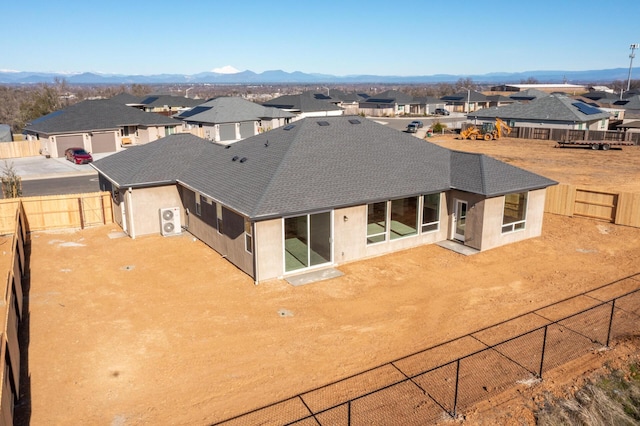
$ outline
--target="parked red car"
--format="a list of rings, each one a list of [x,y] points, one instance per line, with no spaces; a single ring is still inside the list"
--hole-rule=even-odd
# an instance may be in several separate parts
[[[93,161],[91,154],[87,152],[82,148],[68,148],[65,152],[66,159],[76,164],[85,164],[89,163]]]

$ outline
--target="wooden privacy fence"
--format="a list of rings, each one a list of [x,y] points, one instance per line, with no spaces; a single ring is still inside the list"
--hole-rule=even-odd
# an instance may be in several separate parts
[[[0,159],[4,159],[37,156],[41,155],[40,151],[41,149],[41,140],[34,140],[30,141],[26,141],[2,142],[0,144]]]
[[[82,228],[104,224],[113,223],[111,196],[110,192],[97,192],[93,193],[33,197],[0,200],[0,234],[5,234],[13,232],[15,212],[20,201],[23,206],[28,232],[54,229],[77,228]]]
[[[20,367],[21,359],[18,333],[23,315],[23,294],[22,279],[25,272],[26,262],[24,245],[27,238],[25,215],[19,200],[13,213],[14,221],[11,239],[11,246],[6,249],[10,252],[10,261],[2,264],[2,269],[7,272],[7,279],[2,293],[3,297],[0,307],[2,314],[0,318],[0,359],[2,363],[0,370],[0,426],[10,426],[14,424],[13,417],[14,405],[20,394]]]
[[[602,220],[621,225],[640,227],[640,193],[614,192],[580,188],[573,185],[561,184],[547,188],[546,195],[545,212],[569,216],[578,216]]]
[[[630,132],[606,130],[590,130],[568,129],[558,129],[542,127],[514,127],[508,137],[512,138],[550,140],[562,141],[577,140],[596,140],[619,141],[625,141],[632,142],[636,145],[640,145],[640,132]]]

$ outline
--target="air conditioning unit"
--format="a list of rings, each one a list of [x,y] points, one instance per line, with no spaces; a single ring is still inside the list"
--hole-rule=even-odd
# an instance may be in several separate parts
[[[164,208],[160,209],[160,219],[161,235],[166,236],[177,235],[181,233],[180,207],[172,207],[170,208]]]

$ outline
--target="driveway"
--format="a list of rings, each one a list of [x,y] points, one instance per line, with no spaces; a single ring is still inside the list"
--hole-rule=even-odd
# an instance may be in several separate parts
[[[5,173],[8,168],[13,167],[13,170],[21,177],[23,181],[61,177],[68,177],[86,175],[97,175],[97,173],[90,165],[86,164],[80,165],[74,164],[64,158],[47,158],[43,156],[16,158],[3,160],[0,164],[1,171]],[[104,154],[92,154],[95,160],[105,157],[113,153],[106,153]]]

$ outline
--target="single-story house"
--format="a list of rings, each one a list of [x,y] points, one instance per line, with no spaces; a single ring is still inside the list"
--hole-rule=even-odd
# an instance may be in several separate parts
[[[433,97],[415,97],[409,94],[395,90],[388,90],[383,92],[372,95],[359,101],[358,108],[358,112],[369,116],[376,117],[410,115],[425,115],[430,114],[437,108],[444,107],[445,102]]]
[[[175,118],[183,121],[183,130],[206,139],[222,143],[231,143],[287,124],[296,116],[292,113],[273,107],[268,107],[237,97],[218,97],[204,102],[193,108],[173,116]]]
[[[290,95],[283,95],[263,103],[267,107],[275,107],[294,114],[297,120],[307,117],[318,117],[339,116],[344,115],[344,110],[333,103],[322,99],[316,99],[311,92],[306,92],[302,94]]]
[[[490,99],[482,93],[469,89],[450,95],[446,95],[440,98],[447,105],[446,109],[452,112],[468,112],[477,110],[481,108],[488,108],[490,105]]]
[[[173,135],[150,144],[131,148],[94,162],[93,167],[98,171],[100,188],[113,194],[115,220],[132,239],[140,235],[161,233],[168,236],[183,229],[204,242],[258,282],[447,240],[481,251],[541,235],[546,188],[557,182],[483,155],[449,150],[361,117],[346,117],[308,118],[226,146],[187,134]]]
[[[537,89],[528,89],[518,92],[509,95],[509,98],[516,102],[520,102],[524,103],[532,101],[539,98],[549,96],[549,93]]]
[[[111,100],[85,100],[61,110],[56,111],[34,120],[26,125],[23,132],[28,140],[41,140],[42,152],[53,157],[63,157],[66,149],[73,147],[80,147],[90,152],[97,153],[114,152],[122,149],[122,145],[142,144],[153,141],[177,132],[181,130],[181,122],[172,118],[139,110]]]
[[[562,95],[551,95],[539,98],[527,103],[516,103],[500,107],[481,109],[467,115],[468,119],[473,120],[477,123],[488,122],[495,122],[496,117],[502,119],[512,127],[537,127],[584,130],[607,130],[610,114],[584,102]]]

